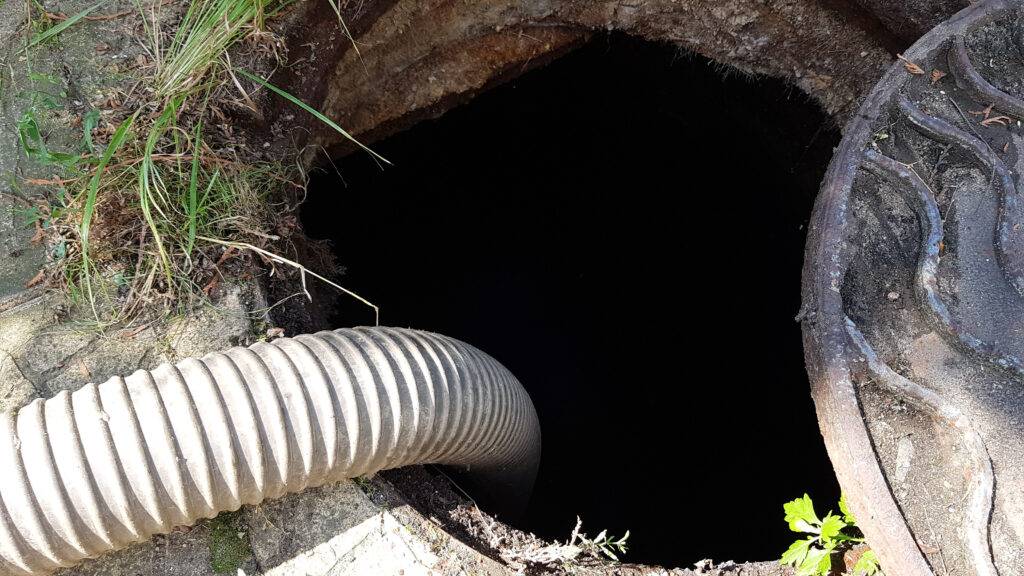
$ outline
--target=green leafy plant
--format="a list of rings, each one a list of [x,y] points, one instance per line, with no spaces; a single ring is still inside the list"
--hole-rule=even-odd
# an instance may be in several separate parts
[[[853,568],[854,575],[872,576],[877,574],[881,574],[880,567],[877,557],[873,550],[866,550],[860,557]]]
[[[857,529],[855,518],[848,508],[845,497],[841,497],[839,503],[840,514],[827,513],[824,518],[819,519],[810,496],[805,495],[784,504],[785,520],[793,532],[808,534],[805,538],[796,541],[783,553],[780,563],[795,567],[797,576],[826,576],[832,573],[834,555],[864,542],[863,537],[854,535],[852,531]],[[867,550],[860,557],[852,570],[852,576],[872,576],[881,574],[877,558],[873,551]]]
[[[68,96],[63,89],[61,80],[51,75],[31,71],[28,75],[31,87],[23,94],[28,97],[30,103],[22,113],[16,124],[19,146],[27,158],[43,166],[56,166],[69,169],[74,167],[84,159],[83,155],[53,151],[46,145],[41,120],[52,112],[63,108],[61,100]]]

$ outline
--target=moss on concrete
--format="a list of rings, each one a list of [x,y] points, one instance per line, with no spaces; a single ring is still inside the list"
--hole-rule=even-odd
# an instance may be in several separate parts
[[[221,574],[236,574],[245,561],[252,557],[252,551],[247,539],[247,535],[237,512],[223,513],[208,522],[209,534],[208,538],[210,554],[210,565],[214,573]]]

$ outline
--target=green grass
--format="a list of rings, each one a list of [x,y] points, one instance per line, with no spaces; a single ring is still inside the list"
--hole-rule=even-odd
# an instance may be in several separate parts
[[[82,280],[87,290],[89,302],[96,315],[95,300],[92,289],[91,280],[92,263],[89,254],[89,240],[92,220],[95,214],[99,190],[106,168],[114,156],[124,143],[133,124],[137,117],[137,113],[123,122],[112,137],[88,185],[85,202],[83,207],[80,228],[80,249],[82,257]]]
[[[300,100],[286,91],[279,88],[268,81],[258,77],[243,69],[234,70],[240,75],[268,89],[312,115],[317,119],[339,133],[346,138],[376,158],[390,165],[388,160],[378,154],[357,140],[349,133],[332,120],[320,112]]]
[[[45,28],[33,36],[19,53],[22,53],[37,45],[47,41],[55,37],[65,30],[78,23],[103,5],[105,0],[92,6],[74,15],[55,25]]]
[[[282,186],[293,185],[302,172],[274,162],[246,163],[234,157],[219,156],[206,127],[214,103],[236,89],[248,100],[237,77],[247,79],[302,109],[382,161],[387,162],[329,118],[290,93],[254,73],[231,66],[229,49],[249,34],[263,34],[264,21],[289,0],[192,0],[173,35],[161,29],[159,17],[136,0],[153,58],[149,100],[121,114],[118,128],[102,147],[103,155],[96,159],[93,130],[101,125],[98,112],[83,117],[84,134],[81,154],[52,152],[43,143],[35,106],[18,125],[24,153],[42,164],[62,166],[68,176],[66,196],[48,211],[52,224],[51,244],[63,247],[54,259],[70,296],[87,301],[100,325],[122,322],[150,302],[188,306],[217,280],[226,249],[251,253],[271,265],[281,264],[298,269],[303,286],[307,275],[324,281],[376,309],[370,302],[275,252],[274,215],[268,204]],[[33,36],[26,49],[48,40],[84,20],[104,3],[99,3]]]
[[[150,129],[141,159],[138,178],[139,207],[151,233],[168,284],[173,284],[173,271],[170,260],[154,216],[154,211],[164,222],[169,219],[167,210],[163,207],[168,205],[168,192],[166,182],[153,159],[157,146],[174,124],[184,98],[170,99],[167,106]]]
[[[208,73],[215,67],[222,64],[222,60],[228,49],[242,37],[246,30],[261,26],[267,6],[263,0],[192,0],[186,13],[168,49],[161,54],[156,82],[158,95],[170,98],[196,91],[203,83],[208,81]]]
[[[193,153],[193,158],[190,173],[188,191],[187,214],[188,232],[187,241],[184,252],[190,256],[194,248],[198,227],[198,191],[201,154],[197,151]],[[202,121],[199,121],[196,126],[193,142],[197,143],[202,142]],[[218,173],[215,173],[210,183],[211,189],[217,178]],[[208,195],[210,188],[207,188]]]

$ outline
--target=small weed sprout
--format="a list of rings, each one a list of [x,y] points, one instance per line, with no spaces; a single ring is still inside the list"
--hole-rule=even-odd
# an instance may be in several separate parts
[[[582,530],[582,520],[577,516],[577,522],[569,538],[564,544],[556,542],[548,545],[540,545],[539,541],[516,547],[503,546],[499,539],[492,535],[491,545],[501,550],[500,555],[509,565],[518,570],[523,570],[529,567],[539,567],[550,569],[560,568],[572,573],[572,568],[609,560],[618,562],[620,556],[627,552],[627,542],[630,535],[629,530],[620,538],[611,537],[606,530],[602,530],[595,538],[589,538]]]
[[[583,534],[578,533],[582,524],[580,519],[577,517],[577,525],[574,531],[570,545],[577,543],[588,554],[595,558],[602,556],[614,561],[619,561],[619,555],[624,555],[627,551],[627,541],[630,535],[628,529],[623,536],[617,539],[608,534],[607,530],[602,530],[594,539],[589,539]]]
[[[832,573],[833,556],[863,542],[863,537],[853,535],[847,531],[856,528],[856,519],[849,510],[844,495],[839,500],[840,515],[835,515],[831,511],[822,519],[818,518],[811,498],[806,493],[801,497],[784,504],[785,520],[793,532],[808,534],[806,538],[796,541],[783,554],[779,563],[795,567],[797,576],[826,576]],[[848,574],[852,576],[883,576],[875,552],[866,549]]]

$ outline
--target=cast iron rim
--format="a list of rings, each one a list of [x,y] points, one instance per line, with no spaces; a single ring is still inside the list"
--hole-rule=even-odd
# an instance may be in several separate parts
[[[983,106],[993,103],[998,113],[1022,117],[1024,100],[1001,92],[984,81],[962,57],[963,36],[979,26],[1010,15],[1019,5],[1011,0],[985,0],[968,7],[924,36],[884,75],[847,126],[823,182],[811,220],[804,264],[802,321],[806,362],[822,434],[840,483],[859,524],[889,575],[922,576],[934,574],[890,487],[873,446],[855,384],[857,372],[887,370],[869,350],[860,346],[864,341],[845,315],[842,288],[852,257],[847,235],[851,224],[850,201],[854,179],[860,169],[886,170],[890,179],[913,179],[905,165],[890,159],[872,146],[873,129],[884,114],[897,114],[936,136],[943,128],[928,125],[931,117],[922,113],[915,119],[913,106],[900,95],[911,82],[927,82],[931,66],[912,74],[908,63],[949,62],[943,68],[955,77],[957,85]],[[974,477],[977,514],[966,514],[961,529],[975,573],[996,576],[987,534],[992,495],[991,465],[982,441]],[[1019,246],[1011,236],[1017,232],[1007,230],[994,240],[1007,281],[1020,293],[1019,251],[1009,258],[1004,255]],[[1004,355],[997,357],[980,342],[969,343],[970,336],[950,327],[949,336],[1003,369],[1017,360]],[[938,252],[928,255],[929,245],[924,241],[917,276],[921,286],[916,296],[929,306],[928,298],[934,298],[928,283],[928,257],[938,258]],[[942,417],[941,399],[929,397],[928,390],[906,389],[936,417]],[[894,386],[915,386],[890,370],[886,376],[904,381]],[[972,432],[960,430],[967,443]],[[1000,176],[1014,179],[1009,170]],[[1008,367],[1021,375],[1019,366]],[[938,305],[937,315],[945,310]]]

